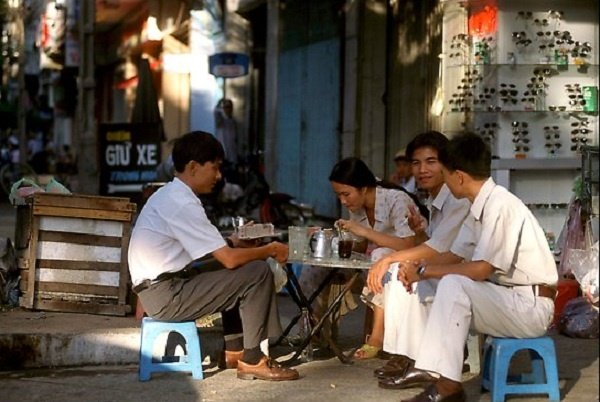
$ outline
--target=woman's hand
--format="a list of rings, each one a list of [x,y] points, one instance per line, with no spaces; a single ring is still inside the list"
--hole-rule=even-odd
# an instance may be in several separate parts
[[[342,219],[338,219],[335,224],[339,229],[349,231],[358,236],[367,237],[367,228],[354,221]]]

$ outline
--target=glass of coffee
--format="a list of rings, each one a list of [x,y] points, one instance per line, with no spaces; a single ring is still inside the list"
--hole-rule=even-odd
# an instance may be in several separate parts
[[[354,239],[352,233],[347,231],[340,231],[339,235],[338,250],[338,254],[341,259],[346,259],[351,257],[354,243]]]

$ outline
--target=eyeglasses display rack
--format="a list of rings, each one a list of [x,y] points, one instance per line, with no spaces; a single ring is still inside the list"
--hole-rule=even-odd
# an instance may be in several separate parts
[[[558,233],[564,223],[574,180],[580,173],[582,149],[598,145],[598,89],[599,85],[598,20],[599,5],[597,0],[544,1],[540,0],[521,1],[509,0],[443,0],[443,32],[442,73],[445,102],[442,117],[442,130],[449,135],[466,129],[482,136],[489,144],[494,158],[492,165],[495,181],[508,188],[528,204],[548,233]]]

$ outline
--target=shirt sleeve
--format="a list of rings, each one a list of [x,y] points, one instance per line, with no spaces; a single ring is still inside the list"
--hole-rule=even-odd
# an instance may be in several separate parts
[[[472,257],[472,261],[485,261],[491,264],[495,268],[507,273],[512,267],[519,244],[524,222],[518,208],[512,208],[510,203],[502,203],[504,204],[486,205],[482,219],[481,233]]]
[[[456,238],[463,223],[469,212],[469,203],[464,200],[455,200],[442,206],[442,218],[438,225],[434,228],[430,239],[425,242],[426,245],[438,252],[441,253],[448,251]]]
[[[462,226],[461,226],[457,235],[450,248],[451,252],[467,261],[471,261],[476,244],[475,220],[472,215],[469,214],[464,221]]]
[[[186,252],[190,255],[192,259],[198,259],[226,245],[225,241],[217,229],[209,220],[204,210],[199,204],[192,203],[188,203],[183,205],[177,213],[177,219],[170,220],[169,224],[172,235],[178,240]]]

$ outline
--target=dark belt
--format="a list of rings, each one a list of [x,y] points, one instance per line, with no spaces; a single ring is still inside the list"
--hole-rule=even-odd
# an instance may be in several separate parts
[[[137,285],[133,286],[133,291],[137,294],[149,288],[153,285],[175,278],[189,278],[194,276],[200,272],[197,268],[187,267],[183,269],[175,272],[167,272],[160,274],[155,280],[146,279],[141,282]]]
[[[557,293],[557,289],[555,287],[547,285],[541,284],[537,285],[532,285],[533,290],[536,295],[540,297],[544,297],[549,298],[553,300],[555,299]],[[536,289],[537,287],[537,291],[536,293]]]

